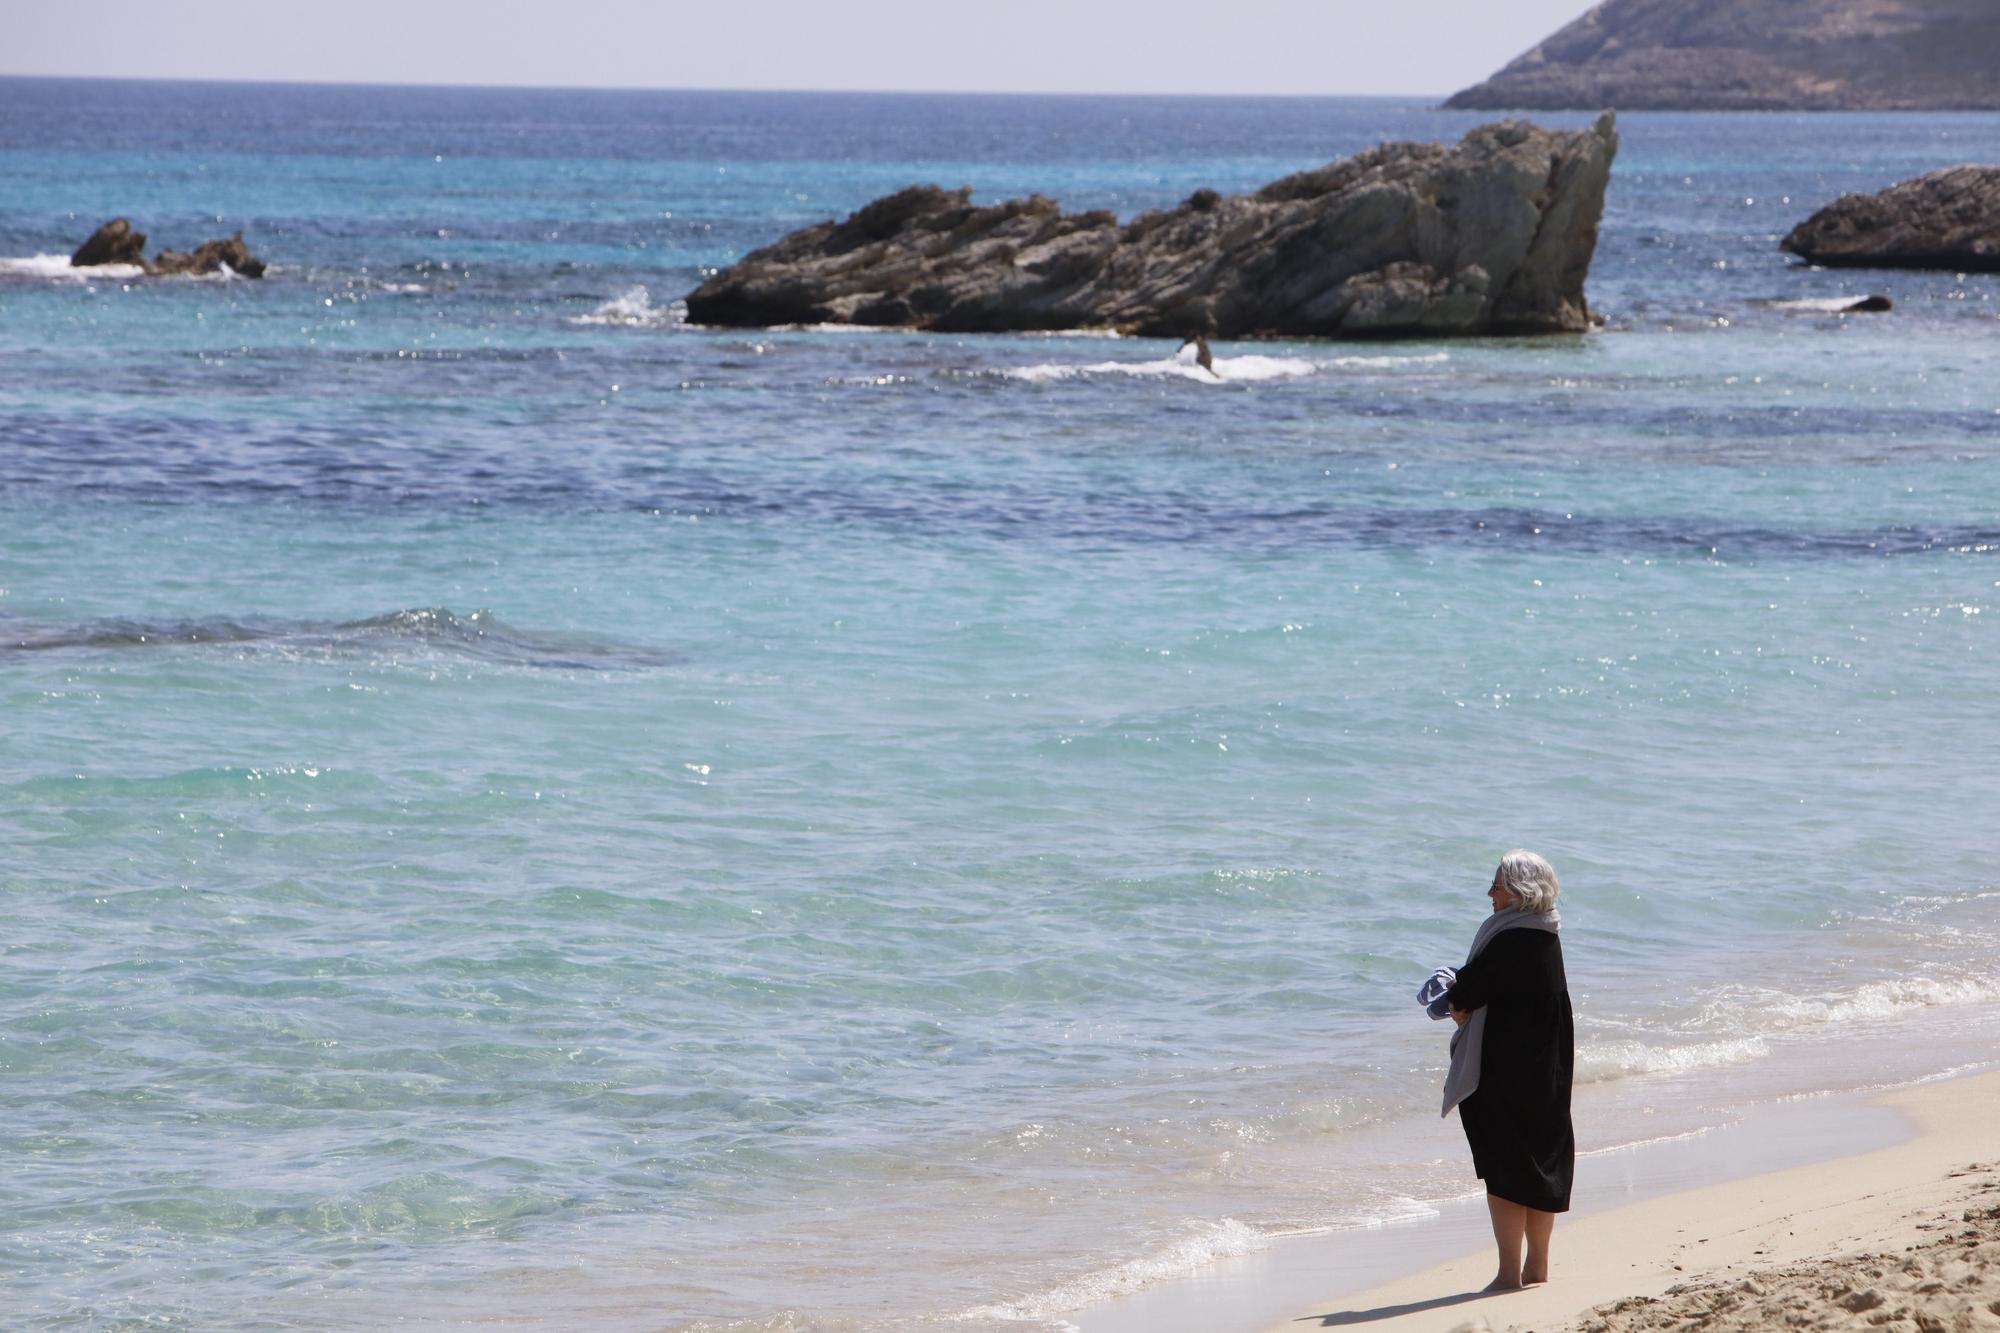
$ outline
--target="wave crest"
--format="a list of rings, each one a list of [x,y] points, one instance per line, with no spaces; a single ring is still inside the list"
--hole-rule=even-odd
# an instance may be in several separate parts
[[[1226,1218],[1216,1222],[1198,1224],[1195,1230],[1154,1252],[1085,1275],[1041,1292],[1010,1301],[968,1308],[955,1317],[961,1320],[1045,1320],[1109,1298],[1133,1292],[1162,1280],[1182,1276],[1209,1262],[1259,1251],[1269,1245],[1269,1235],[1239,1221]]]
[[[1718,1041],[1656,1046],[1634,1040],[1579,1043],[1574,1076],[1579,1083],[1606,1082],[1628,1077],[1666,1074],[1671,1075],[1746,1063],[1768,1055],[1768,1043],[1759,1036]]]
[[[1105,376],[1176,379],[1205,384],[1245,383],[1307,376],[1316,373],[1318,364],[1305,358],[1264,356],[1214,357],[1211,368],[1200,367],[1189,350],[1186,354],[1146,361],[1111,361],[1081,364],[1053,363],[1007,369],[999,372],[1002,377],[1036,383]]]
[[[118,281],[145,276],[145,270],[137,264],[113,264],[73,267],[67,254],[42,254],[30,256],[0,257],[0,276],[28,279],[83,281],[93,280]]]
[[[1815,1029],[1894,1020],[1928,1009],[1971,1006],[1982,1003],[1989,986],[1973,978],[1949,979],[1914,977],[1873,981],[1826,995],[1802,995],[1770,988],[1730,985],[1711,992],[1689,1016],[1672,1024],[1682,1038],[1664,1032],[1658,1041],[1631,1039],[1583,1041],[1578,1045],[1576,1075],[1578,1082],[1604,1082],[1621,1078],[1679,1074],[1752,1062],[1769,1056],[1772,1042],[1818,1039]]]
[[[604,301],[589,313],[571,317],[568,322],[579,325],[639,327],[670,327],[685,323],[685,304],[677,300],[671,301],[664,306],[655,306],[651,301],[649,289],[644,284],[633,286],[617,297]]]
[[[1946,980],[1918,977],[1867,982],[1847,992],[1823,996],[1802,996],[1780,991],[1734,986],[1705,1005],[1700,1019],[1705,1026],[1746,1026],[1756,1030],[1783,1032],[1819,1026],[1891,1018],[1921,1009],[1979,1004],[1990,987],[1971,979]]]

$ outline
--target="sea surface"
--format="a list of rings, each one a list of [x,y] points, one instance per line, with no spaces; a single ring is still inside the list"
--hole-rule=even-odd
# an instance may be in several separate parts
[[[1206,186],[1236,191],[1391,138],[1454,138],[1485,117],[1399,100],[971,97],[299,87],[0,79],[0,1232],[0,1300],[9,1329],[153,1329],[1058,1330],[1092,1302],[1296,1231],[1412,1220],[1476,1188],[1455,1124],[1435,1115],[1447,1037],[1412,1002],[1430,968],[1462,958],[1499,853],[1525,844],[1557,864],[1579,1031],[1580,1190],[1604,1151],[1729,1122],[1749,1105],[1938,1075],[2000,1054],[1991,977],[2000,923],[2000,276],[1809,270],[1778,252],[1778,237],[1831,197],[1962,161],[2000,161],[2000,115],[1628,114],[1589,291],[1602,331],[1526,341],[1218,344],[1213,377],[1146,340],[690,328],[676,298],[745,251],[915,180],[1136,213]],[[236,231],[273,266],[264,281],[69,271],[66,253],[113,215],[177,249]],[[1889,315],[1835,313],[1870,291],[1894,297]]]

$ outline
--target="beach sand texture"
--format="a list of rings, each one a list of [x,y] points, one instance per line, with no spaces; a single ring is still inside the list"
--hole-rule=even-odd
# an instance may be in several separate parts
[[[1554,1245],[1554,1281],[1544,1286],[1486,1297],[1478,1291],[1491,1276],[1492,1254],[1487,1249],[1301,1312],[1269,1331],[1359,1326],[1374,1330],[1582,1329],[1592,1333],[1623,1333],[1627,1330],[1813,1328],[2000,1329],[2000,1097],[2000,1073],[1992,1072],[1895,1089],[1876,1100],[1908,1117],[1916,1131],[1905,1141],[1874,1151],[1693,1189],[1559,1222]]]
[[[1898,1249],[1851,1255],[1753,1271],[1745,1276],[1721,1275],[1671,1287],[1662,1297],[1631,1297],[1593,1311],[1579,1325],[1587,1333],[1617,1333],[1697,1327],[1729,1331],[1781,1328],[1901,1327],[1932,1331],[2000,1328],[2000,1176],[1992,1163],[1975,1163],[1947,1178],[1968,1183],[1966,1205],[1954,1221],[1955,1198],[1942,1216],[1914,1224],[1933,1239]]]

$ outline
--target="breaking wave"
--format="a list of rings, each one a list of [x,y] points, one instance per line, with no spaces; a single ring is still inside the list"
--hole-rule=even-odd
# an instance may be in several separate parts
[[[1270,1235],[1231,1218],[1200,1224],[1191,1234],[1181,1237],[1158,1251],[1087,1274],[1044,1291],[1011,1301],[974,1307],[958,1313],[961,1320],[1046,1320],[1099,1301],[1138,1290],[1162,1280],[1182,1276],[1209,1262],[1263,1250],[1270,1242]]]
[[[1978,1006],[1990,987],[1975,979],[1944,980],[1920,977],[1867,982],[1844,992],[1806,996],[1775,989],[1732,985],[1710,994],[1688,1019],[1674,1025],[1683,1035],[1662,1034],[1658,1041],[1633,1039],[1579,1041],[1575,1074],[1579,1082],[1603,1082],[1626,1077],[1678,1074],[1748,1063],[1771,1055],[1772,1043],[1813,1037],[1819,1029],[1899,1019],[1928,1009]]]
[[[1829,1025],[1889,1019],[1924,1009],[1982,1004],[1990,986],[1970,979],[1942,980],[1921,977],[1867,982],[1850,991],[1824,996],[1801,996],[1780,991],[1734,986],[1704,1007],[1703,1021],[1709,1025],[1739,1024],[1770,1032],[1788,1032]]]
[[[1770,1052],[1766,1041],[1760,1037],[1669,1045],[1654,1045],[1634,1040],[1580,1043],[1576,1056],[1575,1079],[1581,1083],[1606,1082],[1627,1077],[1666,1074],[1679,1074],[1746,1063],[1762,1058]]]
[[[0,256],[0,276],[29,279],[80,281],[96,280],[117,281],[145,276],[143,267],[130,264],[113,264],[89,266],[80,268],[71,265],[69,256],[65,254],[39,254],[31,256],[6,258]]]
[[[1303,358],[1262,356],[1214,357],[1210,368],[1200,367],[1191,348],[1184,348],[1174,356],[1146,361],[1110,361],[1080,364],[1053,363],[1001,370],[1002,377],[1037,383],[1106,376],[1176,379],[1205,384],[1243,383],[1308,376],[1317,372],[1319,363]]]
[[[677,300],[657,307],[651,301],[649,289],[643,285],[636,285],[618,296],[602,303],[589,313],[571,317],[568,322],[579,325],[642,327],[670,327],[685,323],[685,304]]]
[[[0,259],[0,279],[9,278],[28,280],[79,282],[121,282],[150,276],[142,266],[133,264],[105,264],[73,267],[67,254],[44,254]],[[151,281],[227,282],[242,280],[242,275],[224,264],[214,272],[158,274],[151,275]]]
[[[1351,368],[1383,369],[1406,365],[1419,365],[1445,363],[1451,360],[1450,352],[1441,350],[1430,353],[1403,355],[1350,355],[1335,357],[1328,364],[1336,367]]]

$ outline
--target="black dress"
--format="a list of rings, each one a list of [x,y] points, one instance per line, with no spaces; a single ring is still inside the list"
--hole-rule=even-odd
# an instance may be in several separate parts
[[[1540,1211],[1561,1212],[1569,1210],[1575,1151],[1570,1106],[1574,1058],[1573,1018],[1558,934],[1517,927],[1494,935],[1481,954],[1462,969],[1448,995],[1455,1008],[1487,1009],[1478,1088],[1458,1106],[1477,1172],[1490,1194]]]

